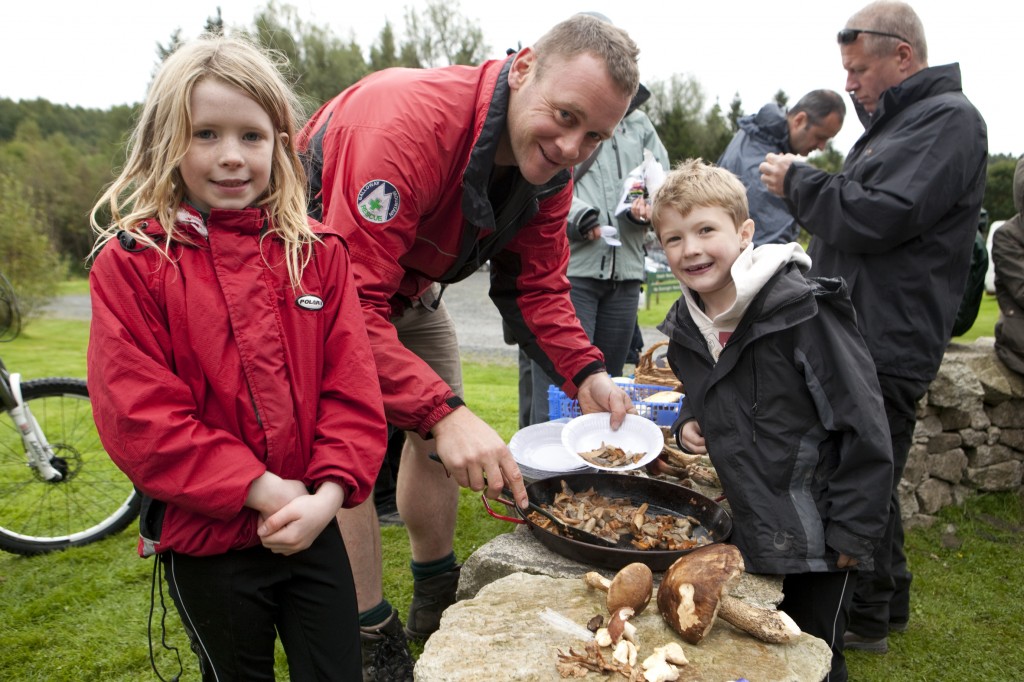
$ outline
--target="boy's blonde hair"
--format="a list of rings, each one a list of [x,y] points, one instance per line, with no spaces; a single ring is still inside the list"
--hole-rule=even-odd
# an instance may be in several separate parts
[[[283,57],[264,50],[244,38],[207,34],[179,48],[165,60],[151,84],[139,118],[129,139],[126,164],[116,180],[108,187],[91,211],[90,223],[99,236],[91,256],[120,231],[127,231],[141,244],[159,248],[170,259],[171,244],[190,241],[175,225],[175,217],[186,191],[179,166],[191,142],[191,95],[197,82],[214,78],[238,89],[257,102],[270,118],[275,133],[269,187],[258,203],[269,215],[272,232],[284,241],[288,273],[295,287],[311,255],[311,244],[318,239],[306,220],[306,177],[295,147],[300,108],[298,100],[278,68],[287,64]],[[141,230],[144,221],[155,217],[165,230],[165,242],[161,247]],[[105,227],[99,225],[97,214],[108,208],[112,221]],[[287,140],[281,141],[279,133],[287,133]]]
[[[723,209],[729,214],[737,228],[749,219],[749,210],[745,187],[736,175],[720,167],[705,162],[700,157],[679,162],[673,170],[666,175],[665,179],[652,198],[652,222],[656,231],[667,210],[674,210],[684,217],[697,207],[715,207]]]

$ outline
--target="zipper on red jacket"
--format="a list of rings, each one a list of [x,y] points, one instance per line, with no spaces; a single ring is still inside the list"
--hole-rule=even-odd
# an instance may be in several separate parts
[[[246,387],[250,400],[253,410],[255,416],[257,420],[257,425],[262,428],[262,421],[251,387],[247,377],[246,382]]]

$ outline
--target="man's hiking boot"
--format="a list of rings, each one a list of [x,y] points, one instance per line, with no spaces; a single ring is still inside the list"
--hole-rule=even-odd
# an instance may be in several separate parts
[[[397,611],[393,609],[391,615],[382,624],[372,627],[361,627],[362,677],[363,682],[412,682],[414,663]]]
[[[855,650],[864,651],[877,654],[886,654],[888,651],[888,638],[884,637],[875,639],[862,636],[848,630],[844,635],[844,648],[847,650]]]
[[[407,637],[416,641],[424,641],[439,628],[442,612],[456,601],[456,594],[462,565],[458,565],[452,570],[423,580],[413,580],[413,597],[405,629]]]
[[[378,518],[380,526],[405,526],[404,522],[401,518],[397,510],[393,510],[382,513],[378,509]]]

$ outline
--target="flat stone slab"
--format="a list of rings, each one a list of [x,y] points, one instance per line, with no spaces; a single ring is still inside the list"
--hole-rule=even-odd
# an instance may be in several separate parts
[[[595,614],[606,614],[605,595],[585,586],[581,576],[594,568],[553,553],[533,537],[529,530],[522,526],[513,532],[499,535],[473,553],[463,564],[457,603],[444,612],[440,630],[430,637],[414,669],[417,682],[477,682],[487,680],[554,682],[561,679],[556,669],[558,651],[583,650],[584,640],[543,621],[539,615],[548,608],[583,627]],[[660,616],[653,598],[649,607],[633,621],[638,629],[640,661],[664,643],[677,642],[682,646],[691,664],[680,669],[680,680],[718,682],[745,678],[759,682],[804,682],[822,680],[830,668],[831,651],[824,641],[806,634],[786,645],[766,644],[720,620],[697,647],[683,642]],[[744,574],[730,594],[768,609],[781,602],[781,578]],[[624,679],[593,672],[585,680]],[[615,571],[598,570],[609,578]],[[655,573],[655,583],[660,583],[661,573]]]
[[[430,637],[415,667],[416,682],[478,682],[482,680],[553,682],[562,680],[556,669],[559,649],[566,654],[570,647],[582,652],[584,640],[541,619],[540,613],[548,608],[582,626],[594,615],[606,612],[603,593],[587,588],[579,578],[560,578],[515,572],[481,588],[473,598],[458,602],[444,612],[439,630]],[[761,642],[719,620],[708,636],[697,647],[683,642],[662,618],[653,603],[635,619],[640,661],[657,647],[672,642],[680,643],[690,663],[680,668],[680,680],[716,682],[745,678],[759,682],[804,682],[823,679],[829,668],[831,653],[824,641],[805,635],[786,645],[772,645]],[[599,680],[624,678],[591,671],[584,679]]]

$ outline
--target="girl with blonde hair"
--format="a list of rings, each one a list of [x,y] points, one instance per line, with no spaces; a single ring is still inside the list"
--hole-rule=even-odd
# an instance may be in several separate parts
[[[88,354],[89,389],[103,445],[144,496],[138,549],[141,556],[156,555],[154,581],[162,570],[206,680],[274,680],[274,634],[280,634],[292,679],[352,680],[361,674],[356,598],[347,552],[335,519],[338,508],[356,506],[368,497],[384,454],[386,433],[382,401],[345,244],[337,233],[306,217],[305,177],[293,144],[297,122],[295,98],[271,56],[243,39],[208,36],[184,46],[165,60],[153,82],[130,141],[126,166],[93,209],[91,222],[98,235],[90,277],[93,316]],[[101,227],[99,216],[109,210],[111,221]]]

